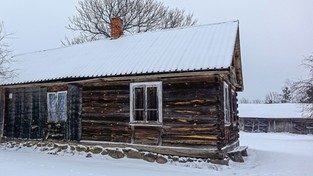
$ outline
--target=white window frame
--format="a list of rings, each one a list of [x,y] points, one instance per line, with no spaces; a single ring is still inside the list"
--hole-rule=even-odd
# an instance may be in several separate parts
[[[67,121],[67,97],[66,99],[65,112],[65,116],[64,120],[60,120],[59,116],[58,105],[58,100],[59,94],[64,93],[66,94],[66,98],[67,96],[67,91],[59,91],[57,92],[47,92],[47,105],[48,113],[47,122],[52,123],[63,122]],[[49,115],[51,110],[50,109],[50,100],[49,95],[51,94],[56,95],[56,117],[53,121],[49,119]]]
[[[144,124],[142,125],[156,124],[160,125],[163,123],[162,112],[162,82],[140,82],[136,83],[130,83],[130,124]],[[135,97],[135,88],[139,88],[137,87],[143,87],[144,89],[144,93],[147,94],[147,88],[150,87],[156,87],[157,89],[157,93],[158,105],[157,110],[158,114],[158,118],[157,121],[147,121],[147,119],[145,119],[142,121],[137,121],[134,119]],[[146,100],[145,98],[144,102],[147,103]],[[146,95],[145,97],[147,97]]]
[[[224,121],[225,125],[230,125],[231,123],[231,115],[230,110],[231,112],[230,103],[230,93],[228,84],[225,82],[224,81],[223,87],[224,103]]]

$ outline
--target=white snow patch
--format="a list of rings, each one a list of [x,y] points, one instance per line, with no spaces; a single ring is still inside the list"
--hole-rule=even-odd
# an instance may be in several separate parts
[[[170,176],[210,175],[219,176],[237,175],[254,176],[293,176],[297,175],[306,176],[311,176],[313,172],[312,162],[313,154],[313,135],[299,135],[284,133],[250,133],[240,132],[240,138],[241,144],[249,147],[248,152],[249,156],[245,158],[245,163],[238,163],[230,162],[230,166],[224,166],[208,164],[200,160],[190,163],[180,163],[176,162],[163,165],[155,163],[149,163],[142,160],[131,159],[125,158],[116,160],[109,157],[96,157],[100,155],[95,155],[91,158],[86,158],[86,152],[74,153],[64,151],[64,155],[49,155],[38,152],[32,152],[37,149],[21,148],[18,149],[14,148],[10,149],[0,146],[0,165],[1,175],[5,175],[18,176],[22,175],[43,176],[53,176],[58,175],[63,176],[75,176],[79,175],[90,176],[118,176],[122,175],[137,176],[157,175]]]

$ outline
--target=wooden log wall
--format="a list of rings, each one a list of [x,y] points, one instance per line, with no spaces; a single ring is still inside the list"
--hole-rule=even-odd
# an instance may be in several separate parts
[[[30,88],[8,89],[6,92],[6,101],[4,125],[4,136],[11,138],[36,139],[40,139],[43,137],[44,133],[46,118],[46,92],[47,92],[46,88],[42,88],[36,87],[38,88]]]
[[[115,142],[120,142],[140,144],[170,146],[193,147],[207,147],[212,146],[221,148],[228,144],[235,142],[238,138],[238,123],[234,120],[238,119],[237,112],[237,102],[236,93],[232,95],[233,107],[232,117],[234,122],[230,127],[225,128],[224,124],[223,99],[223,81],[218,75],[213,77],[191,78],[171,78],[148,81],[162,81],[163,85],[163,126],[151,126],[147,127],[141,126],[135,126],[131,127],[129,123],[130,117],[130,104],[129,99],[130,95],[129,88],[130,81],[107,83],[109,82],[83,83],[82,88],[82,140],[89,140]]]
[[[202,79],[176,80],[167,80],[163,82],[163,125],[162,144],[165,146],[199,147],[219,146],[222,135],[220,128],[222,122],[220,118],[219,111],[222,102],[221,102],[219,97],[220,87],[219,79],[214,77]]]
[[[161,140],[160,136],[162,129],[159,127],[144,127],[136,126],[138,127],[133,127],[133,143],[137,144],[152,145],[161,145]]]
[[[86,83],[83,85],[82,96],[82,137],[81,135],[82,140],[95,140],[99,141],[120,142],[131,143],[132,133],[130,125],[129,127],[130,113],[129,107],[130,109],[129,100],[130,102],[129,82],[122,82],[110,83],[101,82],[97,83]]]

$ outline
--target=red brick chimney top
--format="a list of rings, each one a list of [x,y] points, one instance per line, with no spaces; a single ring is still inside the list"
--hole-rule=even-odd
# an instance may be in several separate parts
[[[120,37],[122,34],[123,36],[123,20],[121,18],[115,17],[117,18],[112,18],[111,21],[111,39],[116,39]]]

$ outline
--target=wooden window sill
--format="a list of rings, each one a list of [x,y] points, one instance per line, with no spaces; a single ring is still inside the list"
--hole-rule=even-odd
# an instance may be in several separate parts
[[[134,123],[133,122],[129,123],[130,126],[134,126],[145,127],[163,127],[163,124],[161,123],[138,123],[140,122]]]

